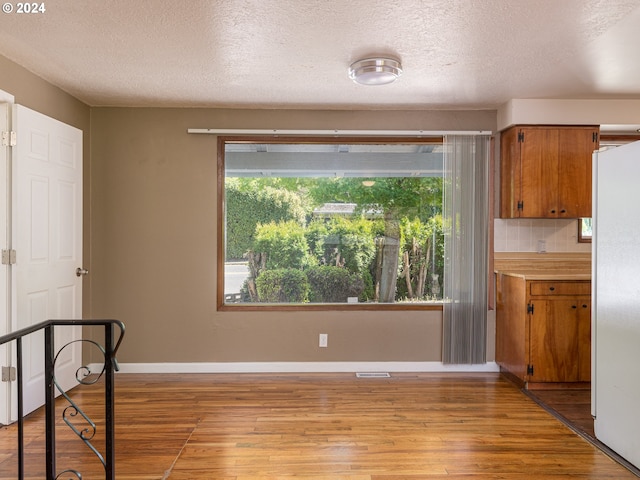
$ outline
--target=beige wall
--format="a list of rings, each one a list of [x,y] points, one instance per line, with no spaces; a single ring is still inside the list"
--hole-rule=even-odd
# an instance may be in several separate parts
[[[92,172],[91,276],[92,316],[118,318],[127,324],[127,337],[119,356],[121,362],[153,362],[400,361],[440,361],[442,336],[441,312],[217,312],[215,308],[216,274],[216,136],[187,134],[187,128],[372,129],[491,130],[495,128],[495,112],[481,111],[439,112],[253,110],[94,108],[92,112]],[[321,349],[317,346],[319,333],[329,333],[329,348]]]
[[[80,129],[84,132],[85,147],[89,146],[90,110],[88,106],[80,101],[13,62],[0,55],[0,88],[15,97],[15,102]]]
[[[187,128],[370,129],[431,130],[496,130],[496,111],[347,111],[91,108],[0,55],[0,89],[14,95],[16,102],[84,130],[84,173],[85,265],[91,272],[84,285],[84,317],[89,318],[116,318],[126,322],[127,334],[118,358],[122,363],[147,362],[408,361],[415,362],[440,361],[442,336],[441,312],[267,312],[217,312],[215,308],[216,274],[216,137],[186,134]],[[329,348],[318,349],[318,333],[329,333]],[[493,359],[493,338],[489,339],[489,358]]]

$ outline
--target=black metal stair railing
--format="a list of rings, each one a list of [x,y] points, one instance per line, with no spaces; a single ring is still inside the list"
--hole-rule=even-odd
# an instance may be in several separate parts
[[[96,456],[103,465],[106,480],[115,480],[115,450],[114,387],[115,373],[118,369],[116,354],[124,335],[125,325],[117,320],[48,320],[0,337],[0,346],[15,341],[16,353],[16,372],[17,404],[18,480],[23,480],[25,475],[24,415],[23,390],[23,338],[40,330],[44,331],[45,410],[46,438],[46,480],[60,479],[70,474],[82,480],[82,473],[75,469],[69,469],[56,473],[56,414],[55,403],[56,391],[60,393],[68,404],[62,411],[62,420],[73,432]],[[56,362],[65,349],[76,342],[87,342],[98,348],[104,357],[103,370],[94,374],[88,366],[82,366],[76,372],[76,379],[79,384],[90,385],[104,379],[105,434],[104,453],[100,453],[92,442],[97,430],[96,425],[60,386],[55,375]],[[82,339],[74,340],[64,345],[56,353],[54,343],[54,328],[66,326],[91,326],[104,327],[104,347],[94,340]],[[120,330],[116,338],[115,326]]]

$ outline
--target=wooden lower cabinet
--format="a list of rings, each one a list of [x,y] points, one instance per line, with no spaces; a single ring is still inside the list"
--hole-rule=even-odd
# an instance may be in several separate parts
[[[496,296],[497,301],[496,320],[496,361],[501,368],[530,388],[550,386],[554,383],[572,383],[591,382],[591,316],[590,281],[552,281],[528,280],[521,276],[498,274]]]

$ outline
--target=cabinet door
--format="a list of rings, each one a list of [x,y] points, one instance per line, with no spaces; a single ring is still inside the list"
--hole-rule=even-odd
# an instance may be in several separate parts
[[[520,198],[521,185],[520,180],[520,152],[518,138],[519,129],[515,126],[501,133],[500,158],[500,218],[517,218],[520,214],[518,207],[518,202]]]
[[[574,382],[579,380],[579,341],[578,303],[576,299],[550,299],[532,301],[534,311],[530,316],[530,361],[533,368],[533,374],[528,376],[530,382]]]
[[[521,278],[513,276],[499,274],[497,278],[496,313],[496,348],[495,355],[496,363],[509,372],[525,382],[526,377],[529,349],[527,341],[528,335],[526,308],[526,296],[525,281]]]
[[[501,184],[500,217],[505,218],[575,218],[591,216],[591,160],[593,151],[598,148],[598,127],[532,126],[528,127],[512,127],[501,134]]]
[[[558,152],[559,130],[555,128],[548,128],[533,127],[520,129],[524,136],[520,143],[521,183],[520,202],[522,202],[521,217],[532,218],[556,217],[558,208]]]
[[[591,382],[591,306],[590,297],[577,298],[578,330],[579,328],[578,337],[579,366],[578,381],[583,382]]]
[[[598,147],[598,128],[567,128],[559,131],[558,146],[558,193],[559,191],[557,210],[558,216],[562,218],[592,217],[592,154]]]

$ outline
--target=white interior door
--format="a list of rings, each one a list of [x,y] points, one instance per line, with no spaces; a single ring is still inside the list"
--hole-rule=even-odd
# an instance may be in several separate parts
[[[12,248],[16,251],[17,261],[12,267],[14,317],[13,328],[18,329],[49,319],[80,319],[82,315],[82,277],[76,276],[76,269],[82,266],[82,131],[22,106],[13,105],[12,126],[17,136],[16,146],[12,147]],[[43,331],[28,336],[23,343],[24,412],[28,413],[43,405],[45,400]],[[57,327],[55,333],[55,351],[72,342],[61,353],[56,364],[56,378],[65,391],[76,385],[75,375],[81,364],[82,349],[81,342],[73,342],[81,338],[81,327]]]
[[[2,250],[9,250],[10,242],[8,225],[10,202],[10,194],[8,169],[9,163],[10,147],[0,145],[0,245]],[[11,315],[10,304],[10,279],[11,269],[9,265],[1,264],[0,269],[0,336],[9,333],[11,328],[10,319]],[[11,400],[9,382],[0,382],[0,424],[9,424],[12,420],[10,413]],[[7,103],[0,103],[0,132],[8,132],[10,128],[10,121],[11,105]],[[10,347],[6,345],[0,347],[0,366],[8,366],[12,364]]]

